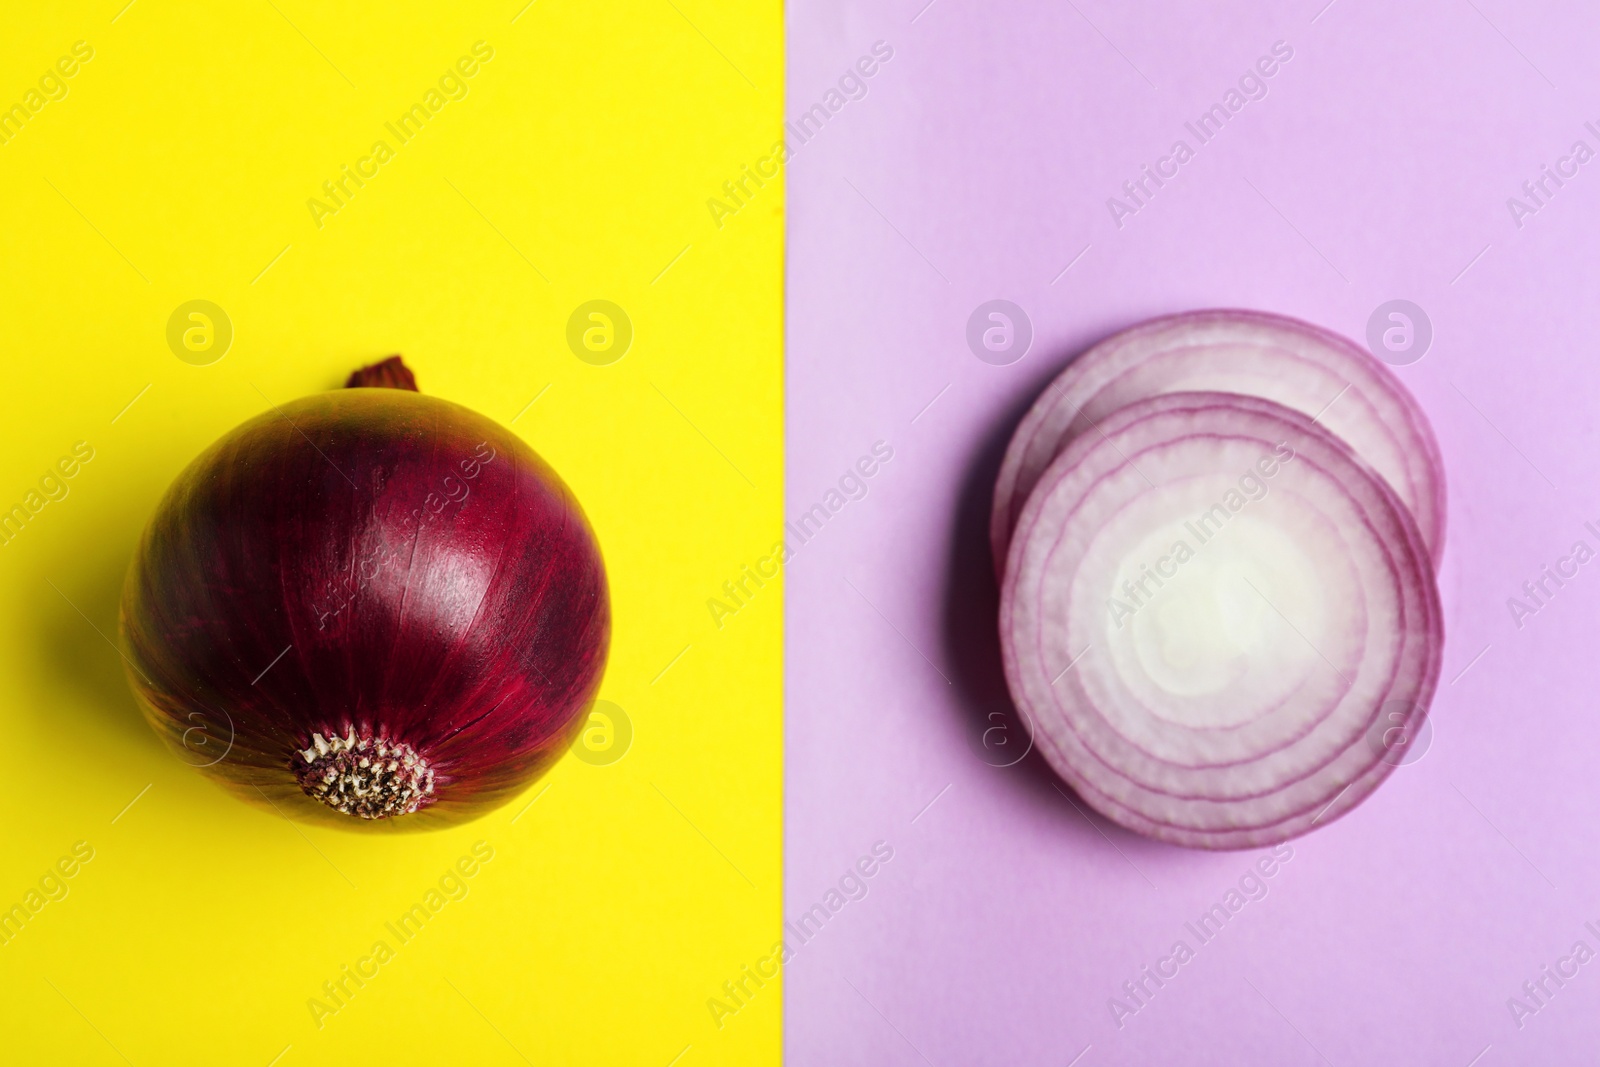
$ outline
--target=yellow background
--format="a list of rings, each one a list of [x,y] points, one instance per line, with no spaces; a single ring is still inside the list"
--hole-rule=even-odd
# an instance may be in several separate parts
[[[305,0],[109,1],[12,7],[0,43],[0,105],[17,100],[79,39],[96,54],[0,153],[0,374],[0,510],[22,500],[50,464],[83,439],[97,455],[0,555],[1,909],[19,901],[57,858],[85,839],[96,855],[0,954],[5,1056],[10,1062],[293,1065],[321,1063],[760,1064],[779,1059],[780,995],[775,983],[718,1030],[705,1001],[779,938],[781,869],[780,595],[772,589],[717,631],[705,600],[780,537],[782,189],[775,182],[719,231],[704,202],[780,136],[781,7],[670,0],[345,5],[337,15]],[[379,837],[302,827],[235,801],[164,749],[138,716],[113,646],[118,589],[138,534],[168,482],[204,445],[273,402],[336,386],[357,364],[401,351],[427,391],[511,423],[575,488],[600,537],[612,585],[616,637],[601,694],[633,719],[633,749],[609,767],[566,760],[507,808],[454,832]],[[635,325],[632,350],[610,367],[581,363],[564,344],[568,314],[595,297],[621,304]],[[182,363],[165,344],[168,315],[197,297],[221,305],[235,327],[231,351],[208,367]],[[411,143],[400,146],[384,130],[480,39],[496,53]],[[384,930],[480,839],[496,856],[404,947]],[[319,230],[305,202],[382,137],[397,155]],[[306,1003],[382,938],[397,954],[319,1030]]]

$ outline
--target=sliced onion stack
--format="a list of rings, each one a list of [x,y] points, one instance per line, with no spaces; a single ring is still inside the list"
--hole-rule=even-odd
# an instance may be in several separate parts
[[[1104,815],[1137,832],[1185,846],[1221,849],[1270,845],[1331,822],[1370,794],[1397,764],[1382,739],[1416,736],[1438,680],[1444,634],[1434,571],[1443,510],[1423,525],[1415,514],[1417,500],[1442,505],[1442,474],[1431,450],[1414,474],[1407,448],[1433,445],[1425,420],[1391,377],[1376,374],[1358,384],[1373,419],[1351,421],[1358,447],[1284,396],[1311,397],[1322,381],[1316,375],[1297,392],[1292,379],[1313,364],[1290,349],[1237,340],[1259,326],[1278,338],[1321,330],[1252,313],[1208,312],[1161,322],[1127,332],[1147,340],[1146,360],[1184,385],[1221,379],[1236,389],[1160,389],[1144,361],[1095,354],[1144,342],[1111,340],[1086,356],[1117,368],[1064,373],[1070,394],[1104,406],[1081,433],[1055,413],[1059,400],[1048,393],[1018,430],[998,492],[1022,496],[1004,556],[1000,632],[1008,685],[1053,769]],[[1049,439],[1060,446],[1036,472],[1015,457]],[[1411,491],[1403,493],[1361,447],[1377,447]],[[1258,380],[1277,383],[1271,399],[1240,390]]]

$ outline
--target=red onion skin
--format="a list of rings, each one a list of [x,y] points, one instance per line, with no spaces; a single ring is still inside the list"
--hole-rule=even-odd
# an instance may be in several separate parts
[[[346,381],[345,388],[371,387],[399,388],[414,391],[418,390],[414,374],[404,363],[400,355],[395,355],[373,364],[367,365],[353,372]]]
[[[351,829],[432,829],[477,818],[524,789],[564,753],[582,727],[582,710],[598,689],[610,640],[609,602],[601,555],[579,504],[554,471],[509,430],[463,407],[401,388],[354,388],[302,398],[247,422],[210,447],[175,480],[146,530],[124,589],[121,618],[131,683],[152,726],[192,765],[228,750],[203,770],[239,795],[295,818]],[[356,818],[306,794],[295,774],[297,752],[346,732],[405,742],[436,771],[434,790],[415,812],[374,819]]]

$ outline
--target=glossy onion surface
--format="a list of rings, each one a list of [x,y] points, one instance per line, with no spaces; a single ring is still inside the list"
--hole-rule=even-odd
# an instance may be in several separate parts
[[[600,682],[609,640],[609,598],[599,549],[577,501],[555,472],[512,432],[467,408],[401,388],[349,388],[299,399],[245,423],[208,448],[170,487],[146,530],[123,591],[122,626],[131,682],[150,722],[180,756],[243,797],[301,819],[351,827],[430,828],[475,818],[520,792],[566,751]]]

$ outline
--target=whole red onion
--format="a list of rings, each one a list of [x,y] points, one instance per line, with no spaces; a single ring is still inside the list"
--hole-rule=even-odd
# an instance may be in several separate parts
[[[598,688],[609,641],[609,604],[601,556],[578,502],[554,471],[511,431],[464,407],[417,393],[409,370],[395,357],[353,374],[346,389],[305,397],[252,419],[213,444],[168,489],[142,539],[124,588],[121,616],[130,680],[150,723],[179,753],[240,795],[297,817],[344,826],[437,827],[475,818],[522,790],[563,754],[582,726],[582,711]]]

